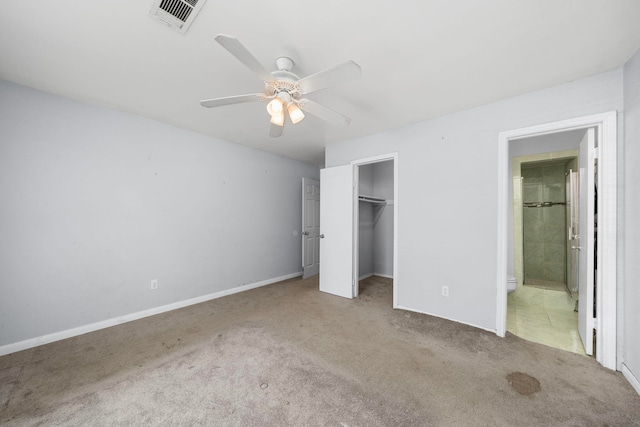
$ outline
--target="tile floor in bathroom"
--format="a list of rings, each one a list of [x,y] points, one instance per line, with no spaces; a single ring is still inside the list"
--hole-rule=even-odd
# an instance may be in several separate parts
[[[508,295],[507,318],[507,331],[524,339],[579,354],[585,355],[584,349],[578,333],[578,313],[574,311],[576,299],[569,296],[567,292],[549,290],[519,285],[516,290]]]

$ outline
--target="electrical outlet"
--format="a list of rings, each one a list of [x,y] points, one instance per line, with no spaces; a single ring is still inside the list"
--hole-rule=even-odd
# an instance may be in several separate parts
[[[448,297],[449,295],[449,287],[447,286],[442,286],[441,291],[442,289],[442,296]]]
[[[157,290],[158,288],[158,280],[156,279],[152,280],[151,279],[150,288],[152,290]]]

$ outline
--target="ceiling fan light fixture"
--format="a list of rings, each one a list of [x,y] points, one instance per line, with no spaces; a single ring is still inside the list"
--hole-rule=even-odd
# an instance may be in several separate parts
[[[305,116],[301,109],[293,102],[290,102],[287,108],[289,115],[290,118],[293,124],[296,124],[303,120]]]
[[[284,111],[282,111],[278,114],[276,114],[272,115],[270,122],[275,125],[280,126],[284,126],[284,122],[285,118]]]
[[[285,106],[291,101],[291,96],[288,92],[282,91],[277,93],[273,99],[267,104],[267,109],[268,113],[272,116],[277,115],[284,113]]]
[[[283,110],[284,106],[282,100],[278,98],[273,98],[267,105],[267,112],[273,117],[277,116],[278,115],[283,114]]]

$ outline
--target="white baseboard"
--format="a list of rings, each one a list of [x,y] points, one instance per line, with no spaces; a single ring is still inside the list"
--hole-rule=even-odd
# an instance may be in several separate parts
[[[360,276],[359,277],[358,281],[374,276],[385,278],[393,279],[393,276],[374,272],[375,273],[370,273]]]
[[[0,356],[9,354],[57,341],[118,325],[124,323],[166,312],[215,299],[293,278],[301,276],[303,272],[297,272],[286,275],[229,289],[206,295],[130,314],[54,333],[6,345],[0,346]]]
[[[620,370],[624,376],[639,395],[640,395],[640,382],[636,376],[631,372],[627,366],[623,363]]]

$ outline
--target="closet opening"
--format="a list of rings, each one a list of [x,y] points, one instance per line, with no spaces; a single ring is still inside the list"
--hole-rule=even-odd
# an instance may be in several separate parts
[[[353,298],[368,292],[389,292],[389,296],[393,295],[393,304],[395,308],[394,265],[395,219],[394,158],[354,165],[354,184],[355,189],[354,206],[354,275]]]

